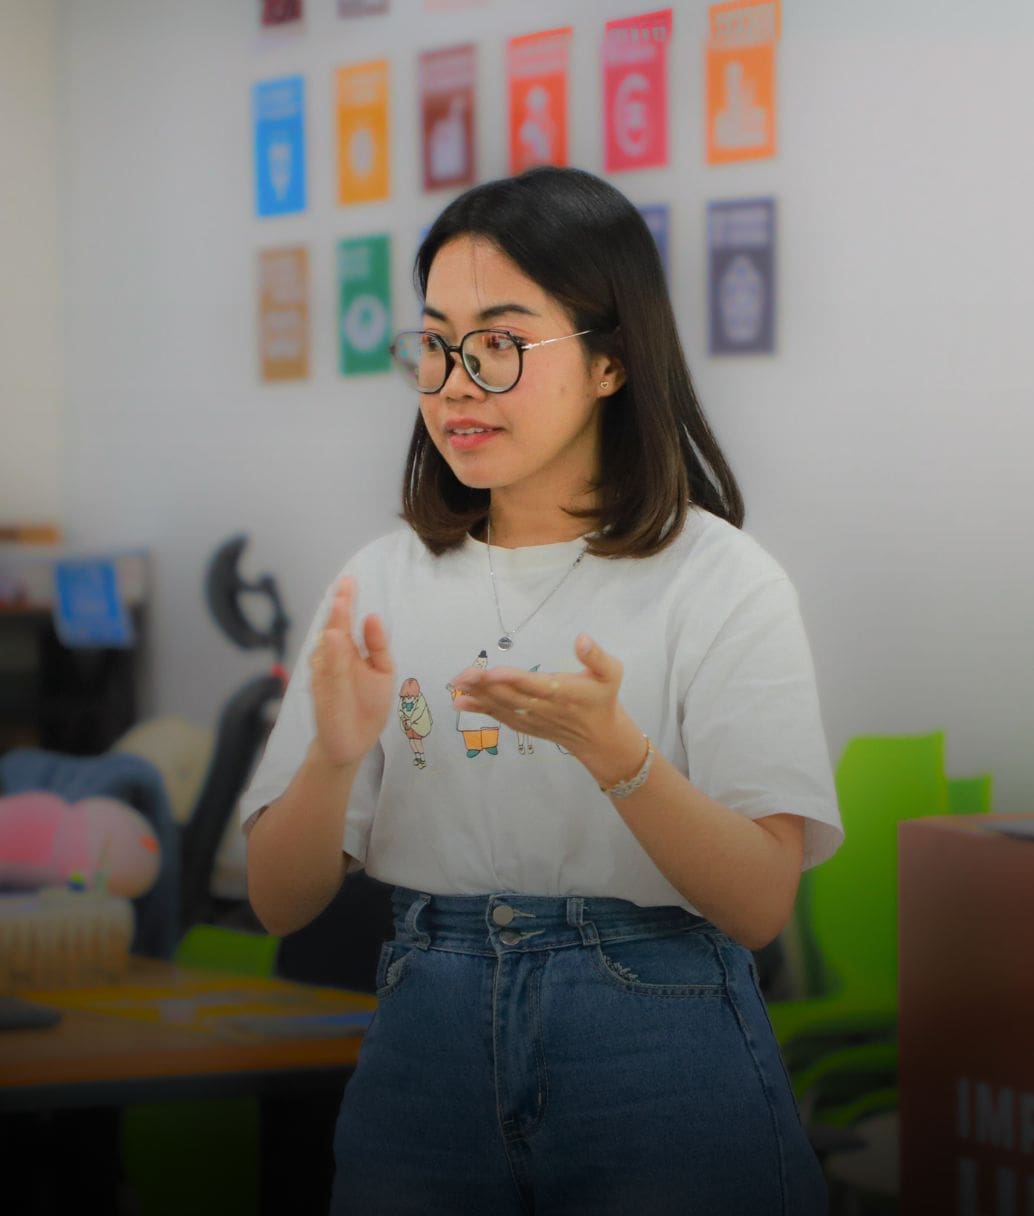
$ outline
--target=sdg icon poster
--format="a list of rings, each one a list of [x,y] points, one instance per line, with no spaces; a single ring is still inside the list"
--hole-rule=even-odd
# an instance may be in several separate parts
[[[638,208],[657,245],[666,277],[669,273],[669,233],[670,207],[666,204],[644,204]]]
[[[708,205],[707,225],[709,254],[708,259],[710,354],[769,353],[774,351],[775,321],[775,200],[769,197],[749,200],[716,202]]]
[[[304,108],[304,81],[301,75],[257,83],[253,86],[252,107],[253,112],[256,206],[257,216],[264,217],[300,212],[306,209],[306,186]]]
[[[603,50],[604,142],[606,172],[667,165],[668,161],[667,71],[667,51],[672,29],[672,10],[668,9],[607,23]]]
[[[338,247],[339,319],[340,372],[347,376],[390,371],[391,312],[390,299],[390,238],[386,234],[340,240]]]

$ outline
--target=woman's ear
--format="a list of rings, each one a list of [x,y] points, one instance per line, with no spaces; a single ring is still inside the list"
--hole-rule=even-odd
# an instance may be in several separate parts
[[[593,362],[593,373],[599,397],[614,395],[625,383],[627,378],[624,366],[620,359],[612,354],[604,354],[597,357]]]

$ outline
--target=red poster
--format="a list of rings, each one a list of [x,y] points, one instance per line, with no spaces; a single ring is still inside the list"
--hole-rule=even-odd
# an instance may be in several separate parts
[[[476,49],[474,45],[465,45],[421,54],[419,58],[419,88],[421,112],[423,175],[424,190],[471,185],[475,179],[474,112],[475,105]]]
[[[302,0],[263,0],[261,20],[263,25],[275,25],[300,20],[302,16]]]
[[[510,172],[516,174],[536,164],[566,165],[568,153],[567,140],[567,73],[571,26],[510,39],[508,47],[510,118]]]
[[[607,23],[603,48],[603,75],[605,168],[607,172],[668,165],[667,47],[671,40],[672,10],[667,9]]]

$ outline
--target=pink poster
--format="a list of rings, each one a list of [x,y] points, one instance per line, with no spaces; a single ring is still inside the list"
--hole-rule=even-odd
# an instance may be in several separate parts
[[[419,84],[422,136],[423,181],[425,190],[471,185],[475,179],[474,114],[475,105],[476,49],[474,45],[465,45],[423,53],[419,56]]]
[[[609,172],[668,165],[667,49],[671,40],[672,12],[671,8],[638,16],[607,22],[602,53],[603,73],[605,170]]]

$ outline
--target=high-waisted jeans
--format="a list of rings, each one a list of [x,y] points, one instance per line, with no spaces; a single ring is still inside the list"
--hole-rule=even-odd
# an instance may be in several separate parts
[[[809,1216],[827,1211],[826,1183],[800,1118],[759,989],[752,955],[706,920],[675,907],[644,908],[619,899],[500,894],[440,897],[400,888],[394,894],[396,937],[383,946],[378,976],[379,1004],[345,1094],[335,1136],[334,1216]]]

